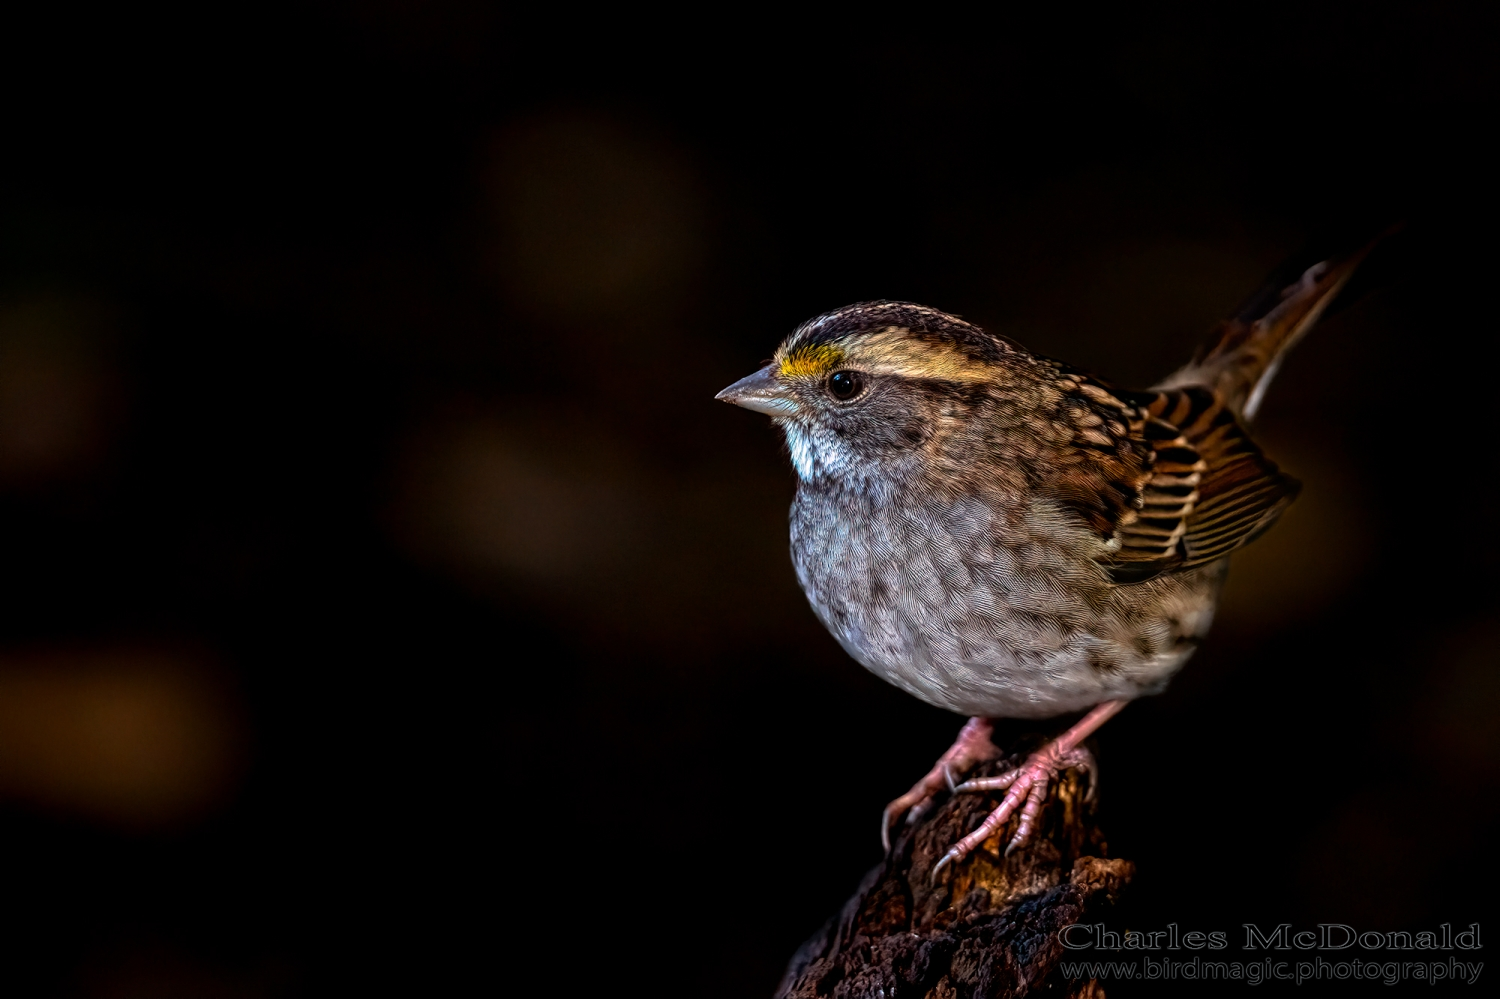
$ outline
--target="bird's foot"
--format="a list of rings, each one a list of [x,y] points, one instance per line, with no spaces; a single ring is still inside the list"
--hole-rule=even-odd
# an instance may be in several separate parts
[[[1003,755],[991,740],[994,725],[989,719],[974,717],[965,724],[954,743],[942,756],[932,769],[907,792],[887,805],[882,816],[882,843],[886,851],[890,851],[890,828],[894,819],[907,812],[907,825],[913,824],[930,808],[934,795],[943,789],[956,790],[954,774],[961,774],[979,763],[999,758]]]
[[[1092,754],[1082,747],[1059,752],[1054,742],[1029,757],[1019,768],[996,777],[972,779],[959,784],[954,790],[959,793],[1007,790],[1006,796],[976,829],[953,846],[933,868],[934,879],[945,865],[960,861],[1003,826],[1019,809],[1020,817],[1017,828],[1003,852],[1007,856],[1031,837],[1051,782],[1064,770],[1072,768],[1087,771],[1096,769]],[[1090,782],[1088,794],[1092,798],[1094,784]]]
[[[1032,755],[1018,768],[996,777],[968,780],[953,789],[957,793],[1003,790],[1007,792],[1000,805],[987,816],[979,827],[956,843],[932,868],[933,881],[945,866],[962,860],[1005,824],[1020,809],[1017,827],[1004,851],[1006,856],[1025,843],[1033,833],[1050,784],[1064,769],[1075,768],[1090,772],[1098,770],[1092,755],[1080,742],[1125,705],[1126,701],[1110,701],[1097,706],[1065,733]],[[1092,799],[1098,781],[1090,780],[1087,796]]]

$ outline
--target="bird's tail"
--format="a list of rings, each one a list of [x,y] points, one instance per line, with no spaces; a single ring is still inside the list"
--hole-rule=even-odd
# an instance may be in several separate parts
[[[1356,252],[1314,264],[1289,284],[1285,270],[1278,272],[1229,319],[1222,322],[1190,363],[1161,382],[1155,387],[1165,389],[1197,385],[1212,388],[1231,409],[1248,420],[1254,417],[1265,391],[1286,353],[1311,329],[1378,241],[1379,237]]]

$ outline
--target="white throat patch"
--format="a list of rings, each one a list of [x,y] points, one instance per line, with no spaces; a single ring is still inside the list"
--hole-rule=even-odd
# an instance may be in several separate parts
[[[791,460],[800,478],[804,481],[810,481],[820,474],[842,474],[849,471],[853,458],[845,449],[841,440],[826,430],[810,428],[794,420],[780,422],[788,443]]]

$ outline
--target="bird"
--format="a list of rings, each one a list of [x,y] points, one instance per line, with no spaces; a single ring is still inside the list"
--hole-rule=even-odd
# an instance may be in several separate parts
[[[1161,692],[1202,642],[1211,624],[1231,554],[1269,529],[1298,494],[1299,484],[1261,451],[1247,430],[1285,354],[1314,326],[1373,245],[1350,254],[1279,272],[1216,328],[1188,363],[1147,390],[1125,390],[954,315],[910,302],[870,300],[807,320],[782,341],[769,363],[716,394],[718,399],[771,417],[783,433],[797,481],[790,517],[790,548],[796,575],[814,613],[847,653],[871,672],[931,705],[968,717],[954,743],[911,789],[888,804],[881,818],[886,850],[893,821],[916,822],[941,792],[1005,791],[1000,805],[942,856],[932,874],[962,860],[1019,813],[1006,855],[1031,838],[1050,783],[1066,768],[1096,768],[1084,741],[1132,700]],[[1082,713],[1081,719],[1005,774],[956,782],[955,776],[1003,755],[992,739],[995,719],[1039,719]]]

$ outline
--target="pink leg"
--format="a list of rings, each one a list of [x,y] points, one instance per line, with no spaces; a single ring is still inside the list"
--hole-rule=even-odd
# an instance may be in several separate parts
[[[907,792],[886,806],[882,820],[882,843],[888,853],[890,848],[889,830],[893,820],[909,810],[907,823],[914,823],[929,807],[933,795],[944,788],[954,789],[953,772],[963,773],[977,763],[999,758],[1003,754],[992,744],[993,723],[987,718],[973,717],[965,724],[954,743],[943,755],[931,770]]]
[[[948,864],[963,859],[998,829],[1021,807],[1020,820],[1015,834],[1005,851],[1006,855],[1025,842],[1032,834],[1050,782],[1060,771],[1072,767],[1093,768],[1092,755],[1078,745],[1129,702],[1118,700],[1100,704],[1066,732],[1034,754],[1019,768],[998,777],[969,780],[955,788],[956,792],[982,791],[1008,789],[1002,803],[971,833],[954,845],[933,868],[933,879]]]

